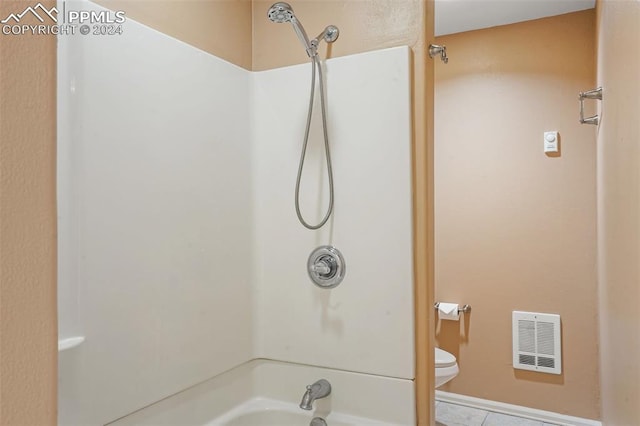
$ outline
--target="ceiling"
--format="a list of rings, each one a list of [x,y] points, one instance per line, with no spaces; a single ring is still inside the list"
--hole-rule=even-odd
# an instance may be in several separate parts
[[[595,0],[435,0],[435,35],[437,36],[497,26],[562,14],[589,9],[595,7]]]

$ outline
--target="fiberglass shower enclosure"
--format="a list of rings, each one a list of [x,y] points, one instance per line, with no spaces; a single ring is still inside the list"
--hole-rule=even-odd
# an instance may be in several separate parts
[[[106,424],[250,361],[262,358],[393,378],[413,393],[414,361],[411,188],[410,49],[403,47],[334,59],[326,62],[327,115],[335,184],[335,208],[327,225],[313,232],[298,224],[292,200],[308,105],[309,63],[253,73],[128,19],[121,37],[60,36],[58,56],[60,339],[83,337],[84,341],[59,353],[60,424]],[[329,199],[321,119],[315,107],[300,194],[301,210],[313,221],[321,219]],[[320,245],[337,245],[347,259],[349,271],[341,285],[331,290],[315,287],[306,274],[308,254]],[[92,2],[67,2],[66,8],[103,10]],[[332,399],[346,393],[333,385]],[[295,391],[302,398],[305,382]]]

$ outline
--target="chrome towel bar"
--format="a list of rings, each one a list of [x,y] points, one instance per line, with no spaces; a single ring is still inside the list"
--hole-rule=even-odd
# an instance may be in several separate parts
[[[579,92],[580,110],[580,118],[579,120],[581,124],[587,124],[598,125],[599,121],[599,115],[595,115],[590,117],[584,118],[584,100],[587,99],[602,100],[602,87],[598,87],[597,89],[591,90],[584,92]]]

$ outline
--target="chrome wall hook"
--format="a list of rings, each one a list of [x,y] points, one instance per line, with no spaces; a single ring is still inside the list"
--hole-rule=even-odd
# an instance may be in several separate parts
[[[587,99],[602,100],[602,87],[598,87],[597,89],[591,90],[584,92],[579,92],[580,109],[580,113],[579,122],[582,124],[586,124],[599,125],[599,115],[595,115],[590,117],[584,118],[584,100]]]
[[[445,64],[448,63],[448,59],[446,50],[446,46],[437,45],[433,44],[429,44],[429,58],[433,58],[439,55],[441,59]]]

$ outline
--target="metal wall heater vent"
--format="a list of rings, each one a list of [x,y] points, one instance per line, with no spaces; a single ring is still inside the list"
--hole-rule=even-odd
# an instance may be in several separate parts
[[[513,339],[513,368],[555,374],[561,374],[561,338],[560,315],[517,311],[513,311],[512,321]]]

